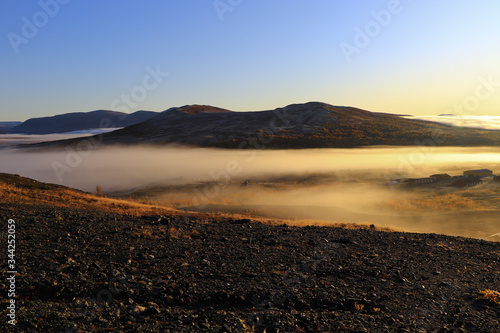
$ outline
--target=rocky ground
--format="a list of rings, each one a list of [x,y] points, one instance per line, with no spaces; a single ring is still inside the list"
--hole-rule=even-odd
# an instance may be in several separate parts
[[[17,308],[16,331],[6,324],[5,314],[0,331],[38,332],[500,332],[500,306],[493,301],[480,300],[480,290],[500,289],[500,244],[493,242],[428,234],[393,233],[374,230],[351,230],[327,227],[297,227],[256,223],[249,220],[215,220],[208,218],[153,216],[134,217],[108,213],[33,205],[0,203],[0,214],[4,223],[10,218],[16,220]],[[6,294],[7,283],[4,277],[0,282],[1,293]],[[2,295],[2,312],[6,311],[7,299]],[[6,261],[2,260],[2,270],[7,271]],[[2,237],[2,248],[6,248],[6,237]]]

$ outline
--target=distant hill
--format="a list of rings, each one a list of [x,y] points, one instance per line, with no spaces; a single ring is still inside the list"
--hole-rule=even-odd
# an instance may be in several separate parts
[[[8,122],[0,122],[0,134],[4,134],[8,133],[15,127],[21,124],[23,122],[11,121],[12,122],[6,121]]]
[[[269,111],[247,112],[235,112],[210,106],[192,105],[169,109],[146,121],[100,136],[98,141],[105,145],[164,144],[177,144],[190,146],[251,149],[337,148],[342,148],[376,145],[425,145],[448,146],[495,146],[500,144],[500,131],[456,127],[428,121],[413,119],[407,119],[399,115],[372,112],[351,107],[334,106],[318,102],[310,102],[303,104],[295,104]],[[62,142],[42,143],[36,146],[52,146],[74,144],[81,139],[75,139]]]
[[[140,111],[130,114],[120,112],[104,110],[99,110],[88,112],[80,112],[70,113],[48,117],[36,118],[29,119],[21,124],[10,129],[9,133],[30,134],[45,134],[62,133],[94,129],[105,127],[111,128],[124,127],[139,123],[158,115],[158,112],[146,111]]]

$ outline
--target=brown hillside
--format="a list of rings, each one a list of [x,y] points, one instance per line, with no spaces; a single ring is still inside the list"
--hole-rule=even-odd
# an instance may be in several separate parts
[[[340,148],[379,145],[423,145],[446,146],[494,146],[500,144],[500,131],[462,128],[426,121],[405,118],[398,115],[372,112],[355,108],[334,106],[318,102],[311,102],[303,104],[295,104],[269,111],[249,112],[234,112],[209,106],[193,105],[170,109],[146,121],[123,129],[86,139],[106,145],[155,144],[153,145],[176,144],[191,146],[250,149]],[[51,147],[77,143],[83,139],[38,144],[34,147]]]

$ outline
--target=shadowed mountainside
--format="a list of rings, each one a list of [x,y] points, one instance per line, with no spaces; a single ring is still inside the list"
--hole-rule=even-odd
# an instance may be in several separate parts
[[[400,115],[372,112],[351,107],[340,107],[318,102],[310,102],[303,104],[295,104],[269,111],[247,112],[235,112],[210,106],[192,105],[169,109],[148,120],[98,137],[99,142],[106,145],[157,144],[177,144],[190,146],[249,149],[342,148],[376,145],[422,145],[445,146],[491,146],[500,144],[500,131],[462,128],[421,120],[407,119]],[[57,142],[37,144],[38,147],[57,146],[77,143],[82,139],[76,139]]]
[[[13,121],[11,122],[0,122],[0,134],[4,134],[8,133],[15,127],[21,124],[23,122],[19,122]]]
[[[36,118],[32,118],[15,127],[10,129],[9,133],[33,134],[46,134],[63,133],[75,131],[103,128],[124,127],[139,123],[157,115],[157,112],[149,111],[140,111],[130,114],[120,112],[103,110],[98,110],[89,112],[80,112],[70,113],[48,117]]]

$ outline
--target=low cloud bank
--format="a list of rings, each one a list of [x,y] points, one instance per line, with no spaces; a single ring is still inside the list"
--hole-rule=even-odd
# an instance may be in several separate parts
[[[107,191],[139,187],[154,183],[172,184],[215,181],[226,182],[258,177],[322,173],[337,173],[341,171],[345,174],[350,171],[363,172],[366,176],[383,181],[391,177],[427,176],[434,173],[445,172],[458,168],[481,168],[494,163],[500,163],[500,149],[487,147],[461,148],[437,147],[397,147],[345,149],[274,150],[264,151],[238,150],[226,150],[195,148],[157,148],[137,146],[133,147],[110,147],[77,153],[72,150],[52,152],[29,152],[17,150],[0,150],[0,172],[15,173],[42,181],[61,184],[87,191],[94,191],[97,184]]]
[[[5,146],[10,146],[20,144],[27,144],[60,140],[71,139],[81,137],[85,137],[93,135],[105,133],[120,129],[121,128],[104,128],[100,129],[93,129],[77,131],[69,132],[65,133],[51,134],[38,135],[34,134],[33,135],[21,134],[0,134],[0,147]]]
[[[100,128],[84,130],[75,131],[63,133],[61,134],[65,135],[93,135],[111,132],[117,130],[121,129],[124,127],[120,127],[116,128]]]
[[[434,232],[475,237],[499,232],[497,215],[482,218],[470,225],[470,215],[430,215],[414,216],[410,219],[392,216],[401,212],[390,208],[402,199],[418,199],[418,193],[411,191],[397,191],[386,185],[393,179],[400,177],[426,177],[432,174],[445,172],[456,175],[473,168],[489,168],[500,174],[500,148],[483,147],[465,148],[433,147],[381,147],[352,149],[322,149],[266,151],[137,147],[109,147],[78,153],[71,150],[52,152],[31,152],[8,149],[0,150],[0,172],[14,173],[41,181],[60,184],[94,193],[98,184],[106,192],[131,190],[159,185],[186,185],[180,191],[173,189],[161,191],[155,195],[167,203],[177,200],[186,206],[192,205],[195,200],[198,204],[267,205],[271,213],[275,214],[277,209],[284,211],[284,217],[314,218],[357,223],[371,223],[420,232]],[[241,182],[250,179],[250,186],[242,187]]]
[[[461,127],[469,127],[474,128],[487,129],[500,130],[500,116],[488,116],[466,115],[442,115],[438,116],[423,116],[407,117],[409,118],[425,120],[430,121]]]

